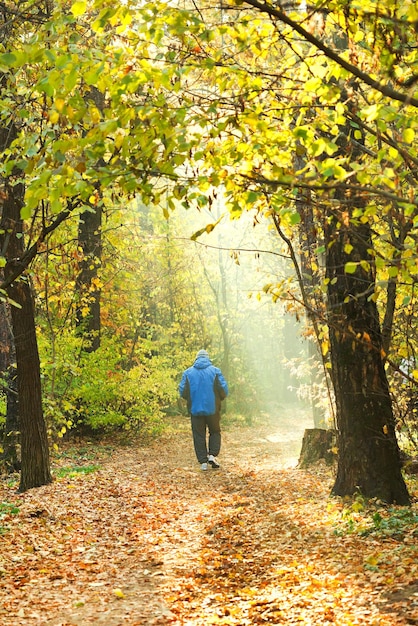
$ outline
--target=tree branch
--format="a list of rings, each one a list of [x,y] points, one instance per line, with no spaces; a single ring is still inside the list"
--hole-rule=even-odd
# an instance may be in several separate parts
[[[12,284],[17,278],[23,274],[37,254],[39,246],[46,238],[50,234],[57,228],[69,217],[73,210],[77,207],[79,203],[75,203],[77,204],[71,205],[59,213],[55,219],[48,226],[43,228],[39,236],[36,240],[25,252],[20,259],[13,260],[14,271],[4,280],[0,283],[0,291],[4,290]]]
[[[334,61],[354,76],[382,94],[392,99],[418,108],[418,99],[398,91],[372,78],[372,77],[344,59],[333,50],[291,18],[281,10],[266,3],[258,0],[245,0],[245,4],[249,5],[256,9],[273,17],[288,25],[308,42],[324,53],[326,57]]]

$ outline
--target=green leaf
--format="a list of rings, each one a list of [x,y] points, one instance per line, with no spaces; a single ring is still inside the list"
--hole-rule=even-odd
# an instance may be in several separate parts
[[[301,139],[306,140],[310,134],[308,128],[304,127],[296,127],[293,132],[295,137]]]
[[[8,67],[13,67],[16,62],[17,62],[17,58],[15,54],[11,53],[5,53],[0,55],[0,65],[2,65]]]
[[[249,191],[247,197],[247,201],[249,204],[253,204],[256,203],[259,198],[259,193],[258,193],[254,191]]]
[[[49,76],[47,75],[37,82],[39,83],[35,84],[39,91],[44,93],[49,96],[53,96],[55,92],[55,88],[53,84],[49,81]]]
[[[30,218],[32,211],[32,207],[26,203],[25,203],[21,209],[20,214],[22,220],[25,220]]]
[[[344,269],[346,274],[353,274],[356,272],[358,265],[358,263],[354,262],[347,262]]]
[[[388,268],[388,273],[389,277],[393,278],[397,276],[398,274],[398,267],[394,266],[392,266]]]
[[[76,84],[78,79],[78,72],[76,68],[72,68],[72,70],[66,75],[64,83],[65,84],[65,88],[69,91],[71,91]]]

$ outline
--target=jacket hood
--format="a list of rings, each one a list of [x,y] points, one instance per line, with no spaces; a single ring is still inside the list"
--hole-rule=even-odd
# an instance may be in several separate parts
[[[193,367],[197,368],[198,369],[204,369],[212,365],[212,363],[209,357],[205,356],[198,356],[195,361],[193,365]]]

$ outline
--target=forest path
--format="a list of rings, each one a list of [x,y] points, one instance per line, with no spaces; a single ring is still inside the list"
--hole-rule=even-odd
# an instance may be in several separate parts
[[[145,448],[85,446],[74,458],[70,449],[54,464],[68,470],[51,485],[19,495],[4,481],[1,500],[19,506],[19,514],[4,514],[0,521],[6,530],[0,540],[0,625],[113,626],[188,625],[192,626],[278,624],[315,626],[324,624],[388,626],[418,624],[417,549],[405,542],[334,532],[341,527],[341,503],[327,498],[333,479],[325,468],[311,473],[295,469],[304,425],[290,414],[287,427],[275,428],[272,423],[250,428],[227,427],[223,434],[222,470],[201,472],[194,456],[188,419],[175,418],[175,432]]]

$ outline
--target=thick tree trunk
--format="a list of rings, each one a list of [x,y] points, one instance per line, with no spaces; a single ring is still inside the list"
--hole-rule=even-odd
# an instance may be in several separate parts
[[[381,327],[375,297],[376,270],[371,228],[368,217],[361,214],[368,200],[364,194],[356,195],[349,187],[339,184],[329,202],[324,222],[324,233],[326,256],[327,308],[331,361],[331,371],[336,403],[336,422],[338,434],[338,470],[332,494],[343,496],[360,493],[367,498],[376,498],[385,502],[406,505],[410,503],[409,495],[402,475],[400,453],[396,437],[392,404],[385,369]],[[339,154],[352,163],[361,159],[363,152],[363,137],[353,137],[354,129],[348,116],[338,135]],[[355,83],[350,94],[342,90],[342,98],[348,102],[348,111],[355,110]]]
[[[338,468],[333,494],[343,496],[361,492],[364,496],[402,505],[409,505],[409,496],[401,471],[400,455],[395,432],[391,400],[382,355],[382,340],[377,308],[374,299],[374,261],[371,255],[372,245],[369,224],[356,225],[347,212],[347,203],[339,215],[335,210],[328,223],[327,238],[328,316],[332,363],[332,375],[337,407],[338,451]],[[353,273],[345,273],[346,262],[358,263]]]
[[[16,356],[21,440],[21,479],[19,488],[20,492],[52,482],[46,426],[43,415],[40,366],[36,334],[34,306],[32,292],[28,278],[23,274],[7,288],[7,294],[12,301],[11,308],[12,326]],[[22,183],[12,184],[6,183],[2,214],[1,229],[0,239],[7,260],[4,272],[6,281],[13,274],[23,252],[23,232],[20,214],[24,189]]]
[[[21,477],[19,491],[25,491],[31,488],[49,484],[52,480],[50,469],[49,453],[46,426],[43,415],[41,388],[40,365],[34,319],[34,310],[33,299],[30,285],[24,278],[15,283],[8,290],[9,296],[22,308],[12,307],[12,315],[15,343],[18,378],[19,407],[21,434]]]

